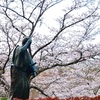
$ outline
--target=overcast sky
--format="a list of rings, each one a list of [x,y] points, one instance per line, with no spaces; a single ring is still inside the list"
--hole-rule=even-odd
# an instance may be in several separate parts
[[[50,28],[55,26],[56,28],[58,25],[56,21],[56,19],[64,15],[64,11],[62,10],[66,7],[66,3],[68,8],[68,6],[71,6],[72,2],[72,0],[62,0],[64,1],[60,3],[48,10],[44,15],[45,19],[44,17],[44,23],[43,21],[44,25],[41,27],[37,28],[37,30],[36,31],[42,34],[49,35],[51,34],[48,29],[48,25]],[[95,39],[96,40],[93,40],[94,45],[95,43],[99,43],[100,41],[100,34],[98,34]],[[74,16],[77,16],[79,13],[84,12],[85,12],[86,8],[81,9],[79,12],[75,12]],[[98,0],[88,0],[88,2],[91,2],[95,5],[97,5],[97,2]],[[95,3],[93,2],[95,1]],[[99,24],[98,22],[97,24]]]
[[[62,2],[49,9],[44,15],[45,19],[44,17],[43,21],[44,19],[43,24],[42,26],[37,28],[35,31],[38,33],[38,32],[42,34],[48,35],[52,35],[49,30],[48,27],[50,28],[55,27],[57,28],[58,27],[58,23],[57,23],[56,19],[64,15],[65,12],[63,10],[66,6],[67,4],[67,7],[70,7],[72,3],[73,0],[62,0]],[[74,16],[77,16],[82,10],[82,12],[86,10],[84,9],[83,8],[80,12],[76,12],[75,11]],[[100,42],[100,38],[99,40],[100,36],[100,33],[96,38],[95,42],[98,41],[96,42]],[[94,1],[95,1],[95,5],[97,1],[98,1],[100,0],[92,0],[88,0],[88,2],[93,2],[94,4]],[[1,0],[0,2],[2,2]],[[14,6],[13,4],[12,6]]]

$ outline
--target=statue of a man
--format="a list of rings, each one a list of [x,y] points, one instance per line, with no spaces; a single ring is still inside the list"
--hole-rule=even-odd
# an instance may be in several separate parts
[[[22,99],[24,100],[29,98],[29,89],[30,91],[29,86],[29,78],[32,73],[35,78],[36,74],[36,68],[35,64],[37,63],[34,63],[30,54],[29,51],[28,51],[32,42],[31,38],[27,37],[25,38],[24,38],[22,42],[22,46],[17,46],[14,51],[12,59],[13,66],[12,64],[11,69],[11,85],[10,96],[10,100],[13,100],[13,98],[17,98]]]

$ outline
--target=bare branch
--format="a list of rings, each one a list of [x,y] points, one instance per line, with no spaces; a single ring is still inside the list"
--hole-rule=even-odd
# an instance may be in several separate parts
[[[22,9],[23,15],[24,16],[25,16],[24,5],[24,0],[21,0]]]
[[[0,7],[5,8],[11,11],[17,15],[25,19],[31,23],[32,25],[33,23],[33,22],[24,16],[20,14],[14,10],[8,7],[7,7],[0,5]]]
[[[49,45],[55,40],[56,40],[56,39],[63,31],[69,27],[70,27],[81,22],[85,20],[93,15],[97,8],[92,12],[92,13],[81,19],[72,23],[72,24],[65,26],[63,21],[62,26],[59,31],[53,38],[53,39],[44,45],[42,46],[36,51],[35,52],[32,57],[33,57],[42,49]],[[64,18],[65,20],[65,16],[64,14]]]
[[[25,37],[26,35],[17,28],[14,24],[13,21],[8,15],[6,11],[5,12],[4,10],[5,14],[11,22],[13,28],[15,28],[19,33],[20,31],[22,35],[23,34]]]
[[[83,58],[83,55],[81,51],[75,51],[78,52],[80,54],[79,58],[74,60],[74,61],[67,63],[63,64],[65,63],[58,64],[57,62],[57,64],[53,64],[51,67],[47,67],[40,70],[39,70],[38,74],[45,71],[46,70],[51,69],[58,66],[60,67],[65,66],[65,67],[71,65],[76,64],[85,60],[87,60]]]
[[[44,91],[42,90],[36,86],[30,86],[30,89],[33,88],[37,90],[42,94],[47,97],[49,97],[46,93],[42,92]]]

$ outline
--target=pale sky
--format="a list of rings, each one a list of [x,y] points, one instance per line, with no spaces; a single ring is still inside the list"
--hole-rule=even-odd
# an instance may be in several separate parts
[[[64,9],[66,6],[67,3],[67,7],[71,5],[71,1],[73,0],[64,0],[64,1],[57,5],[48,10],[44,15],[45,17],[44,22],[46,23],[41,27],[37,28],[37,30],[36,31],[42,34],[48,35],[49,34],[50,36],[51,33],[49,31],[47,26],[49,26],[51,28],[52,27],[56,27],[57,29],[58,25],[58,24],[55,19],[59,18],[59,16],[63,16],[64,15],[64,11],[61,10]],[[94,39],[93,41],[94,45],[96,43],[99,43],[100,41],[100,35],[99,33],[96,37],[95,41]],[[82,12],[86,12],[87,9],[86,8],[82,8],[79,13],[79,9],[78,12],[75,12],[74,16],[76,16],[80,13]],[[95,5],[96,7],[97,3],[96,1],[99,1],[97,0],[95,0],[95,2],[94,6]],[[88,0],[88,2],[93,2],[94,0]]]
[[[56,19],[64,15],[64,11],[61,10],[64,9],[66,6],[67,4],[67,7],[71,7],[69,6],[71,5],[73,0],[63,0],[62,2],[49,9],[44,15],[45,18],[44,19],[42,27],[38,27],[36,30],[36,32],[38,32],[42,34],[48,35],[52,35],[48,29],[48,27],[53,28],[51,27],[55,27],[57,30],[58,24],[56,21]],[[99,34],[96,38],[95,42],[99,42],[100,38],[99,40],[100,36]],[[95,2],[99,0],[88,0],[88,2],[92,2],[95,1]],[[74,16],[79,15],[77,14],[80,14],[75,12]],[[82,9],[83,12],[85,9]],[[13,4],[12,6],[14,6]]]

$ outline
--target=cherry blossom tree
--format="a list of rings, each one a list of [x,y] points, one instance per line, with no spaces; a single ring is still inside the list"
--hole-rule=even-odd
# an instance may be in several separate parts
[[[1,75],[0,80],[1,84],[4,84],[6,88],[5,88],[9,93],[9,86],[5,80],[2,75],[7,71],[5,69],[8,67],[6,66],[10,66],[12,54],[14,49],[16,45],[20,44],[23,37],[27,36],[31,37],[33,41],[31,46],[30,51],[32,57],[37,63],[38,69],[37,76],[41,73],[47,70],[49,70],[58,67],[66,67],[70,65],[74,65],[82,62],[96,60],[94,59],[99,59],[100,51],[100,45],[98,40],[97,42],[97,39],[100,35],[99,31],[100,27],[99,25],[100,17],[99,11],[100,5],[99,7],[100,3],[96,0],[69,0],[69,2],[65,0],[2,0],[4,1],[0,1],[0,17],[1,15],[0,24],[0,30],[1,34],[0,43],[0,71]],[[48,95],[41,90],[41,89],[36,86],[31,86],[31,87],[36,89],[42,93],[43,94],[47,96]],[[30,81],[34,80],[33,76]]]

